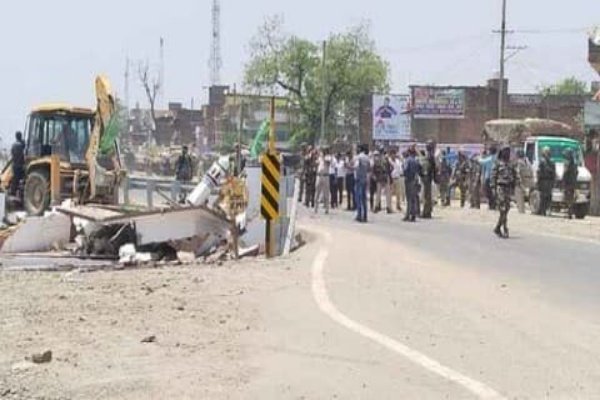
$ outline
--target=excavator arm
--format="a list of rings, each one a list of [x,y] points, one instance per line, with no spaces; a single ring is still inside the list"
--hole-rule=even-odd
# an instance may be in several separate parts
[[[116,121],[116,110],[115,99],[111,85],[107,78],[103,76],[98,76],[95,81],[95,88],[97,105],[93,129],[90,137],[89,144],[86,154],[86,162],[88,167],[89,179],[89,197],[83,201],[95,201],[101,193],[103,195],[115,191],[119,184],[121,173],[121,167],[118,153],[117,138],[119,130]],[[110,155],[112,158],[113,170],[108,170],[99,164],[99,159],[101,155]]]

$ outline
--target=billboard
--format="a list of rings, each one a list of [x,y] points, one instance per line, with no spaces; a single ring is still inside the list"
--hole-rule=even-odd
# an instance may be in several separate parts
[[[465,90],[452,88],[420,87],[413,87],[412,91],[413,101],[413,117],[416,119],[462,119],[465,115]]]
[[[389,141],[406,140],[410,140],[411,136],[410,99],[409,95],[373,95],[372,103],[373,115],[373,140]]]

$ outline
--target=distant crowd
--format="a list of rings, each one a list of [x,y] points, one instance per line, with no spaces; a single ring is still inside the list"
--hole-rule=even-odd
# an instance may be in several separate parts
[[[356,211],[356,221],[363,223],[368,221],[368,212],[402,212],[406,222],[415,222],[418,218],[431,219],[435,204],[445,207],[450,206],[455,193],[461,207],[481,208],[482,198],[486,200],[490,210],[500,210],[499,223],[495,231],[499,236],[508,237],[506,218],[511,201],[514,197],[519,212],[524,214],[526,207],[526,198],[534,187],[534,172],[528,159],[522,151],[516,152],[516,159],[511,160],[511,148],[498,149],[492,146],[479,154],[470,154],[459,150],[457,155],[448,148],[439,150],[434,142],[429,142],[424,150],[418,150],[415,144],[402,151],[396,147],[377,147],[370,149],[366,146],[359,146],[356,152],[339,153],[333,154],[329,147],[318,148],[305,145],[302,150],[302,165],[300,173],[301,188],[300,201],[317,213],[322,205],[327,214],[331,209],[344,208],[348,211]],[[556,179],[554,164],[546,150],[538,171],[538,188],[541,196],[538,214],[545,215],[551,207],[552,192]],[[576,172],[564,183],[567,189],[574,188],[577,180]],[[565,198],[572,201],[572,193],[565,193]],[[572,207],[568,207],[568,216],[572,217]],[[570,172],[577,167],[573,161]]]

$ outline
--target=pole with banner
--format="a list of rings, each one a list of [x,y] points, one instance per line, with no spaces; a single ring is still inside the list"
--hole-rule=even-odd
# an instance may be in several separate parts
[[[261,180],[261,214],[265,221],[266,230],[265,235],[265,244],[266,254],[268,258],[275,257],[274,225],[279,218],[279,211],[281,172],[281,166],[280,159],[275,147],[275,98],[271,98],[269,146],[267,151],[263,155],[261,165],[262,169]]]

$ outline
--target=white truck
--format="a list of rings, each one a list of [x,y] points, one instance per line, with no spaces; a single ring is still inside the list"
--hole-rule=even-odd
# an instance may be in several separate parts
[[[543,149],[547,147],[551,153],[551,157],[556,166],[556,181],[552,195],[552,209],[559,211],[565,209],[564,193],[562,181],[565,164],[565,152],[568,148],[573,151],[578,168],[578,179],[576,191],[576,202],[574,211],[576,218],[583,219],[588,215],[590,207],[592,174],[585,166],[581,143],[572,137],[573,130],[570,126],[556,121],[540,119],[526,119],[522,120],[496,120],[486,123],[484,131],[484,141],[488,143],[508,144],[515,150],[522,149],[533,168],[534,174],[534,183],[527,193],[532,214],[538,212],[540,205],[540,194],[537,188],[537,172]]]

